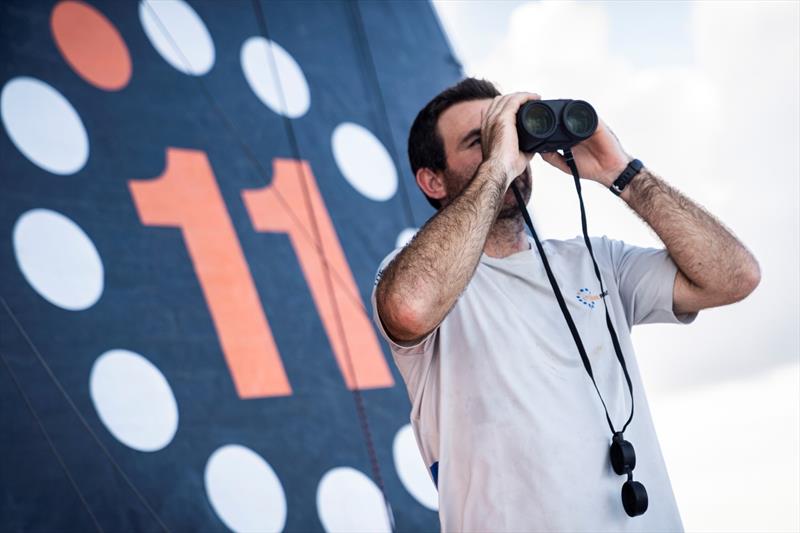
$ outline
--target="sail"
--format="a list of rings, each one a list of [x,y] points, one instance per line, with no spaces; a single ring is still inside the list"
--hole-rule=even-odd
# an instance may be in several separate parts
[[[111,0],[40,2],[6,0],[0,4],[2,130],[0,146],[0,491],[0,530],[208,531],[437,530],[436,494],[409,427],[409,402],[401,379],[373,324],[370,297],[378,262],[433,214],[410,173],[405,150],[408,129],[418,110],[435,94],[458,79],[461,73],[430,5],[424,2],[294,2],[185,0],[126,2]]]

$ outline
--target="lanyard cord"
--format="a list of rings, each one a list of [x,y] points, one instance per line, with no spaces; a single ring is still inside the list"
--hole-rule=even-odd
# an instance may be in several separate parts
[[[0,357],[14,384],[24,401],[30,413],[34,419],[39,429],[45,438],[51,451],[57,460],[84,508],[89,515],[96,529],[99,533],[103,533],[104,531],[97,518],[88,503],[84,495],[61,454],[43,423],[32,403],[22,386],[21,382],[12,368],[9,361],[4,353],[0,351]]]
[[[512,182],[511,186],[523,217],[532,235],[541,258],[549,281],[579,353],[585,369],[591,380],[603,406],[607,422],[612,434],[617,434],[612,422],[605,402],[594,378],[592,368],[576,326],[570,314],[555,277],[551,269],[543,248],[535,230],[523,198],[516,185]],[[582,229],[584,240],[590,255],[596,276],[600,284],[601,296],[604,306],[607,328],[611,337],[615,352],[624,374],[629,389],[631,400],[631,407],[630,414],[620,433],[624,433],[633,418],[634,406],[633,387],[616,333],[608,311],[604,286],[588,234],[588,230],[585,209],[581,189],[579,174],[570,149],[565,149],[564,157],[573,175],[580,205]]]
[[[0,303],[27,344],[43,368],[70,408],[116,471],[123,479],[132,492],[156,522],[161,530],[167,533],[171,531],[111,453],[92,428],[87,420],[81,413],[74,401],[34,343],[28,333],[4,298],[0,295]],[[40,428],[44,432],[52,450],[57,457],[60,455],[49,437],[41,421],[19,382],[5,356],[1,356],[5,365]],[[81,499],[99,531],[103,531],[96,518],[89,508],[84,498]],[[65,462],[59,457],[59,461],[67,474],[68,478],[73,478],[69,473]],[[75,490],[80,494],[77,484],[71,479],[70,482]]]

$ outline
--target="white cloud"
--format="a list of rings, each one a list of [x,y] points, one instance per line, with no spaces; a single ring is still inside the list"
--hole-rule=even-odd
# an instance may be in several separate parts
[[[459,3],[439,2],[436,6],[456,50],[470,49],[458,43],[478,40],[486,51],[475,60],[462,56],[466,73],[496,80],[504,91],[532,90],[548,98],[581,98],[589,101],[620,138],[624,148],[723,221],[752,249],[762,265],[763,281],[756,294],[732,307],[704,312],[693,326],[676,330],[675,326],[652,326],[636,331],[637,350],[644,372],[654,388],[664,390],[746,374],[797,360],[800,347],[798,336],[800,297],[800,235],[798,231],[799,174],[798,91],[798,13],[798,3],[692,3],[690,35],[696,56],[693,64],[637,68],[618,51],[612,52],[609,45],[609,16],[603,4],[584,2],[539,2],[522,5],[511,11],[507,30],[484,36],[459,15]],[[533,213],[544,237],[567,238],[580,233],[577,200],[571,178],[536,158],[533,164],[534,184]],[[604,188],[592,183],[583,185],[590,231],[642,245],[661,246],[654,234],[628,209]],[[649,45],[632,41],[631,47]]]
[[[686,529],[694,532],[707,531],[711,532],[800,531],[800,458],[797,453],[800,446],[800,366],[795,364],[770,371],[753,378],[699,387],[690,391],[651,397],[650,404],[663,454],[668,465],[673,487]]]

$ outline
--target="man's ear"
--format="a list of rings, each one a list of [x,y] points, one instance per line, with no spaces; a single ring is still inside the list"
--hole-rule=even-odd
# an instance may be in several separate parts
[[[431,198],[440,200],[446,197],[447,193],[445,187],[442,172],[435,172],[428,168],[423,167],[417,170],[416,179],[418,185],[425,195]]]

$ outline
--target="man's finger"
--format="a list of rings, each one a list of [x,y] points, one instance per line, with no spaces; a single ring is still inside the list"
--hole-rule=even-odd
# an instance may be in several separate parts
[[[503,104],[503,108],[498,112],[501,114],[511,113],[516,114],[516,113],[522,105],[528,101],[535,100],[541,100],[541,96],[537,93],[521,92],[510,94]]]
[[[488,124],[489,120],[493,117],[496,111],[500,105],[500,103],[504,97],[502,96],[498,96],[493,98],[488,107],[484,116],[483,124]]]

